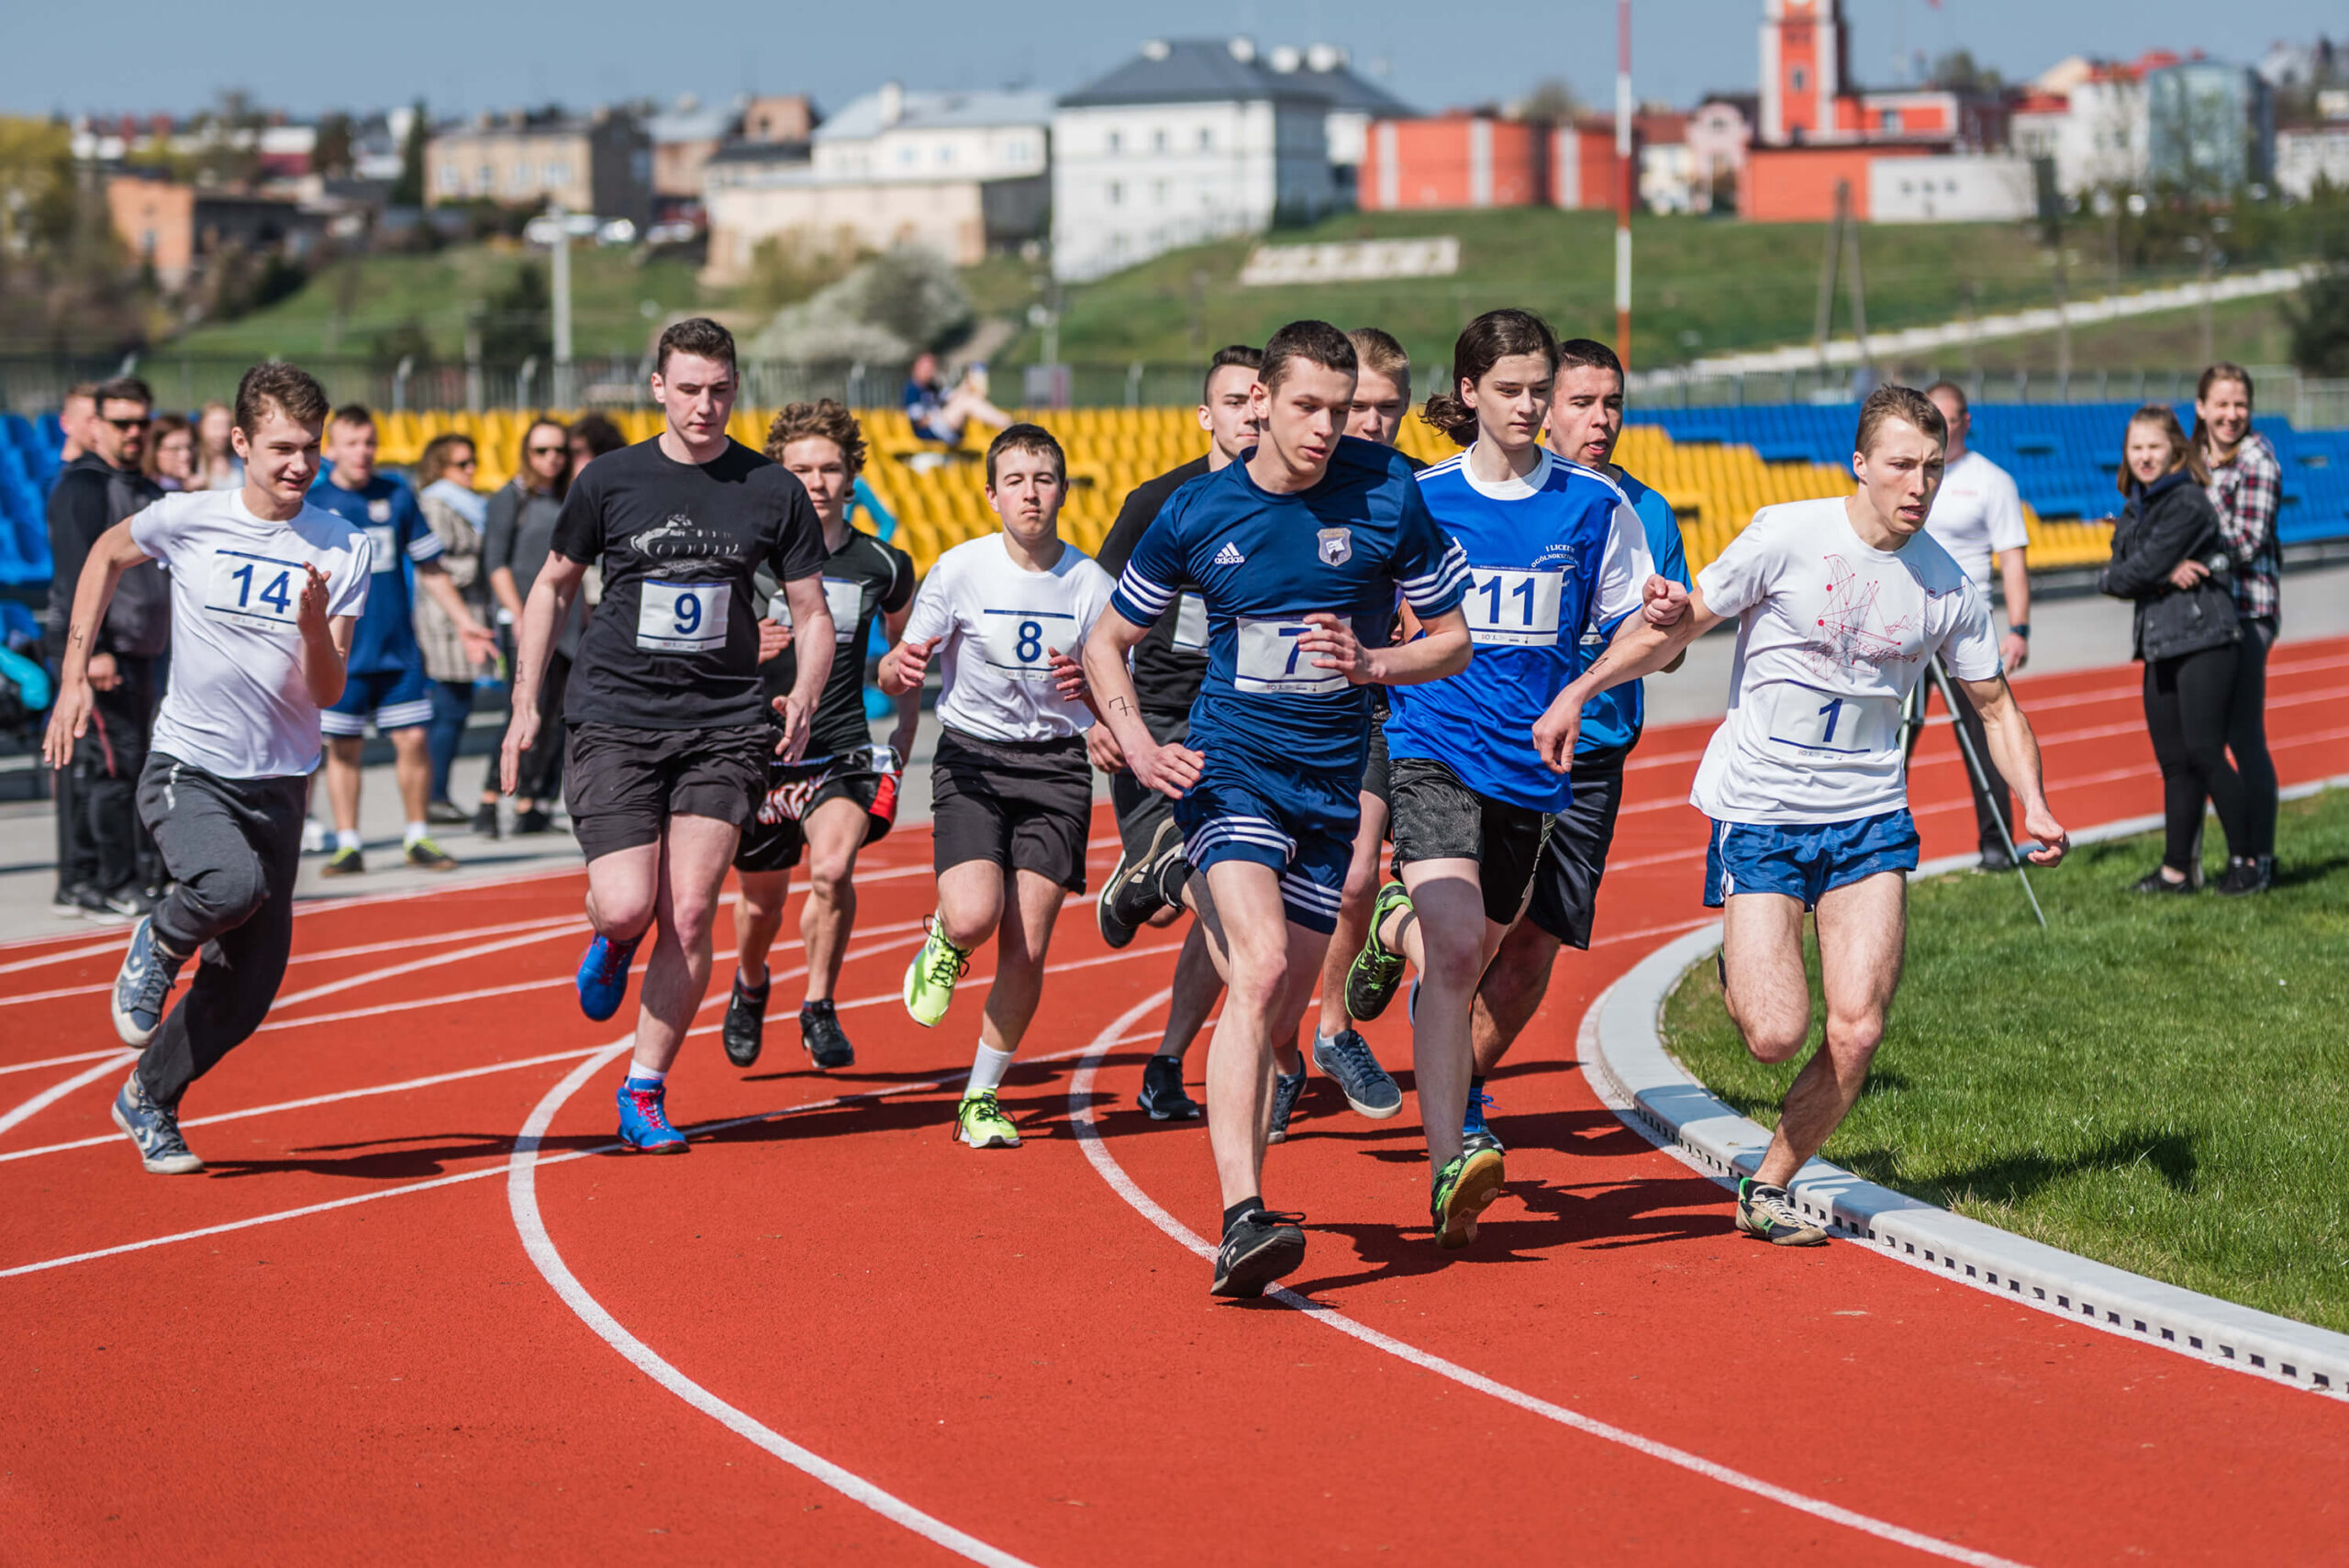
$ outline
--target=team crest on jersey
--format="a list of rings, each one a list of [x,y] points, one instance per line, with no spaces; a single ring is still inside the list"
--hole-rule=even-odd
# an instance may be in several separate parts
[[[1343,564],[1351,560],[1353,546],[1350,527],[1339,527],[1318,530],[1318,555],[1326,565],[1335,566]]]
[[[378,524],[388,523],[392,518],[392,505],[388,498],[378,497],[371,500],[368,504],[368,514],[371,521]]]

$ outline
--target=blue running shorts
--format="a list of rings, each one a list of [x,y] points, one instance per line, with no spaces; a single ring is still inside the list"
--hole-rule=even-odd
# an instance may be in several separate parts
[[[340,697],[320,714],[321,731],[328,737],[363,737],[371,717],[379,733],[426,726],[431,719],[430,687],[419,655],[415,664],[400,670],[350,673]]]
[[[1201,780],[1172,806],[1174,818],[1185,838],[1185,858],[1197,873],[1226,860],[1264,864],[1278,872],[1285,911],[1289,923],[1325,935],[1334,930],[1360,813],[1357,779],[1278,773],[1230,754],[1210,752]]]
[[[1920,839],[1910,812],[1904,808],[1849,821],[1825,824],[1755,824],[1716,822],[1708,846],[1704,901],[1707,907],[1721,907],[1727,897],[1741,894],[1771,893],[1799,899],[1807,911],[1825,894],[1881,872],[1914,870],[1919,863]]]

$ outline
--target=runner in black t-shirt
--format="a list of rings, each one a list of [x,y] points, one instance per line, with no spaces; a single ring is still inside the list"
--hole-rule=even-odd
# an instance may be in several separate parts
[[[918,690],[897,699],[897,723],[886,747],[874,747],[864,705],[865,655],[877,620],[893,644],[900,639],[915,590],[915,568],[907,554],[848,524],[846,508],[867,450],[857,420],[841,403],[827,400],[786,406],[770,428],[764,450],[802,483],[821,525],[827,553],[821,578],[836,636],[830,673],[817,705],[806,753],[796,762],[770,758],[766,785],[736,853],[738,963],[722,1032],[729,1061],[747,1069],[760,1057],[769,986],[768,955],[782,925],[791,868],[808,859],[807,894],[801,922],[807,986],[798,1015],[803,1042],[818,1071],[852,1066],[855,1053],[836,1018],[833,993],[856,910],[852,876],[859,849],[888,833],[896,807],[898,766],[911,750],[921,710]],[[764,660],[759,668],[769,696],[783,697],[796,684],[797,666],[788,605],[771,598],[760,631]],[[774,581],[762,570],[759,589],[771,594]]]
[[[618,1093],[622,1143],[648,1152],[682,1152],[686,1145],[663,1111],[664,1079],[707,986],[713,913],[740,831],[763,789],[769,751],[797,759],[833,658],[834,639],[820,577],[825,541],[804,486],[783,468],[726,435],[737,387],[734,339],[722,326],[698,317],[662,332],[650,389],[666,415],[659,438],[597,459],[569,490],[548,559],[526,601],[502,770],[507,790],[538,728],[537,690],[556,632],[590,562],[602,564],[604,596],[588,623],[566,692],[566,805],[589,867],[588,916],[596,931],[577,973],[582,1011],[599,1022],[617,1013],[636,948],[658,918],[662,926],[644,980],[629,1073]],[[802,634],[796,689],[772,704],[783,725],[777,740],[759,673],[755,567],[772,566]]]

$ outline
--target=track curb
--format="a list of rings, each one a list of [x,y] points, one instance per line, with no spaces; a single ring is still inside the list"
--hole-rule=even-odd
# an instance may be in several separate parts
[[[2349,1337],[2106,1265],[1964,1217],[1877,1184],[1815,1157],[1788,1187],[1798,1207],[1838,1236],[1945,1278],[2125,1338],[2296,1388],[2349,1400]],[[1725,1186],[1755,1169],[1771,1136],[1766,1129],[1733,1110],[1680,1066],[1663,1044],[1659,1025],[1664,1003],[1684,974],[1719,949],[1721,929],[1717,922],[1657,947],[1594,1001],[1581,1023],[1578,1052],[1586,1079],[1620,1120]],[[2130,836],[2161,825],[2154,816],[2104,824],[2073,836],[2075,844]],[[1917,877],[1964,869],[1975,857],[1962,855],[1920,866]],[[2343,776],[2283,792],[2293,799],[2349,783]]]

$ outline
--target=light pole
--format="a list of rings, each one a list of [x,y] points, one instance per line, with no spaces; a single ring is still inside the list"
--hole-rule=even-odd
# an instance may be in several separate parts
[[[1632,106],[1631,71],[1631,0],[1618,0],[1618,69],[1616,82],[1616,207],[1615,263],[1616,353],[1628,373],[1631,360],[1631,210],[1636,183],[1632,158]]]

